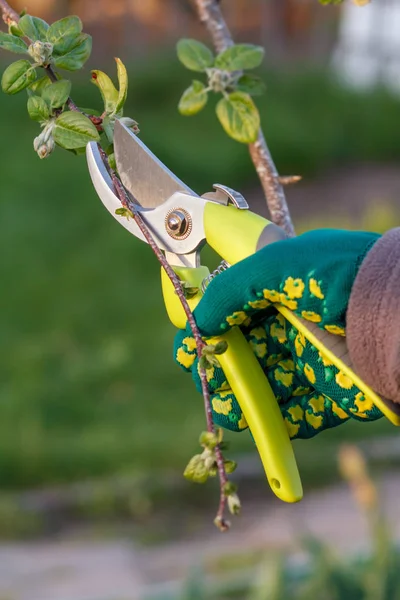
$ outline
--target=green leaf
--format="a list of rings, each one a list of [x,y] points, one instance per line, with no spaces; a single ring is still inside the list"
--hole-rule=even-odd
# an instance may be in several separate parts
[[[11,21],[9,25],[9,32],[10,34],[18,37],[22,37],[23,36],[23,32],[21,30],[18,26],[18,25],[15,21]]]
[[[46,75],[36,80],[29,86],[27,90],[28,96],[34,96],[32,95],[42,96],[43,93],[46,88],[52,85],[52,83],[50,79]]]
[[[101,111],[92,108],[78,107],[80,111],[81,111],[87,114],[95,116],[101,116]]]
[[[240,77],[237,83],[237,90],[244,92],[250,95],[255,96],[262,95],[266,90],[266,86],[262,79],[258,77],[251,74],[245,74]]]
[[[178,107],[179,112],[183,115],[188,116],[193,115],[197,113],[204,107],[207,102],[208,98],[207,92],[205,92],[205,87],[203,83],[199,81],[194,80],[191,86],[185,90],[179,102]]]
[[[184,477],[189,480],[198,483],[205,483],[207,480],[209,475],[208,470],[205,465],[205,462],[202,455],[196,455],[191,458],[184,472]]]
[[[26,14],[19,20],[18,25],[24,36],[28,37],[32,41],[47,41],[46,35],[50,25],[43,20],[39,18],[30,16],[31,15]]]
[[[71,71],[79,70],[89,58],[92,50],[92,39],[90,35],[86,34],[80,34],[77,36],[69,36],[68,38],[64,38],[63,42],[64,46],[63,55],[58,55],[54,54],[54,64],[56,67]]]
[[[230,481],[228,481],[224,484],[223,489],[225,496],[228,496],[237,492],[238,487],[237,484],[234,483]]]
[[[71,81],[63,79],[52,84],[44,89],[42,96],[45,101],[51,109],[59,108],[63,106],[67,100],[70,94],[71,88]]]
[[[47,32],[47,40],[54,45],[54,49],[59,54],[63,54],[66,47],[65,41],[70,39],[72,37],[77,37],[82,31],[82,22],[78,16],[69,16],[53,23],[49,28]]]
[[[116,159],[115,160],[115,155],[116,154],[112,153],[108,155],[108,161],[111,168],[112,169],[115,171],[117,170]]]
[[[11,52],[18,53],[27,53],[27,46],[25,42],[20,38],[14,35],[8,34],[0,31],[0,48]]]
[[[120,207],[115,210],[115,214],[126,218],[129,220],[130,218],[134,218],[134,216],[131,210],[126,207]]]
[[[37,77],[36,71],[28,60],[20,60],[13,63],[4,71],[1,82],[1,86],[3,91],[8,94],[13,95],[28,87]]]
[[[217,56],[215,62],[215,67],[228,71],[233,71],[245,69],[252,69],[258,67],[262,62],[264,55],[264,50],[262,47],[249,44],[237,44],[239,45],[234,45],[228,48]]]
[[[215,433],[207,431],[203,431],[200,435],[199,439],[199,443],[200,445],[208,448],[213,449],[218,445],[219,441],[218,437]]]
[[[126,68],[122,61],[118,58],[116,58],[117,68],[119,87],[119,91],[117,104],[115,110],[116,115],[122,110],[127,98],[128,88],[128,76]]]
[[[178,58],[186,68],[194,71],[203,72],[208,68],[213,66],[214,62],[214,57],[211,51],[208,47],[194,39],[181,39],[177,44],[177,54]]]
[[[251,143],[256,141],[260,124],[260,118],[258,110],[249,95],[242,92],[234,92],[226,98],[222,98],[217,104],[216,111],[218,117],[224,129],[229,136],[242,143]]]
[[[236,469],[237,468],[237,464],[235,461],[231,460],[224,460],[224,464],[226,473],[229,474],[233,473]]]
[[[50,113],[47,105],[43,98],[39,96],[31,96],[28,100],[27,107],[30,118],[36,121],[40,122],[44,122],[48,120],[50,116]]]
[[[113,114],[115,110],[118,103],[119,94],[112,81],[109,76],[105,73],[101,71],[97,70],[93,70],[91,74],[91,80],[94,85],[99,88],[103,101],[106,114]]]
[[[75,149],[84,147],[89,141],[99,141],[100,137],[96,128],[90,120],[80,113],[69,111],[61,114],[56,120],[53,135],[55,142],[60,146],[66,149]]]
[[[103,130],[106,137],[109,143],[112,144],[114,139],[114,124],[108,116],[106,116],[103,120]]]
[[[224,353],[225,353],[228,348],[228,344],[225,340],[221,340],[215,345],[214,352],[216,355],[220,355]]]

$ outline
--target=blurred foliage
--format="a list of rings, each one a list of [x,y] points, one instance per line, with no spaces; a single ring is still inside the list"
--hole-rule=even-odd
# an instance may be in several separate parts
[[[219,560],[219,571],[213,568],[214,578],[199,566],[191,572],[181,594],[166,593],[146,598],[146,600],[232,600],[236,599],[249,600],[308,600],[312,598],[316,600],[397,600],[400,596],[400,572],[398,568],[400,553],[389,532],[389,525],[383,515],[378,498],[378,491],[368,472],[364,458],[356,446],[345,446],[340,452],[339,463],[342,474],[348,482],[358,508],[370,527],[370,542],[367,549],[354,555],[339,555],[329,543],[309,536],[303,537],[300,541],[301,556],[290,551],[271,551],[260,556],[258,551],[242,557],[240,563],[237,556],[227,557],[225,565]]]
[[[117,225],[104,210],[91,185],[84,159],[57,152],[46,161],[39,161],[31,146],[38,127],[26,117],[23,94],[11,100],[0,95],[2,143],[0,152],[1,168],[0,239],[2,293],[0,297],[0,483],[1,489],[43,485],[117,473],[124,474],[171,466],[183,472],[186,458],[194,450],[204,417],[202,401],[189,379],[174,365],[171,354],[174,329],[167,320],[161,294],[159,267],[150,250]],[[327,166],[355,160],[389,160],[399,158],[399,100],[380,90],[363,95],[343,90],[325,74],[298,70],[290,73],[267,71],[268,91],[259,108],[271,150],[282,173],[315,173]],[[257,181],[246,148],[227,138],[216,125],[211,105],[198,116],[186,121],[175,108],[187,76],[185,70],[165,56],[148,63],[130,66],[130,97],[125,111],[139,121],[143,140],[183,179],[203,194],[216,180],[238,189]],[[300,470],[308,482],[336,476],[333,460],[325,448],[344,437],[360,437],[394,430],[384,421],[372,425],[353,423],[297,446]],[[74,98],[80,106],[96,106],[97,90],[87,82],[77,81]],[[249,434],[233,436],[233,452],[254,450]],[[204,253],[212,264],[216,257]]]

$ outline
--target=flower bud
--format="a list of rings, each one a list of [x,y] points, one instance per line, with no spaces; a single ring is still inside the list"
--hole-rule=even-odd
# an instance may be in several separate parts
[[[46,158],[54,151],[55,147],[55,143],[53,138],[51,135],[51,128],[45,128],[45,130],[38,136],[34,140],[34,149],[38,155],[41,159]],[[50,134],[48,133],[50,129]]]
[[[234,494],[230,494],[227,499],[229,511],[232,513],[230,514],[236,515],[240,513],[241,507],[241,503],[239,497],[235,492]]]
[[[136,121],[129,117],[123,117],[119,119],[121,123],[123,123],[126,127],[130,128],[134,126],[137,126],[138,124]]]
[[[55,147],[55,143],[52,137],[46,142],[48,143],[43,144],[38,148],[37,153],[39,157],[39,158],[43,159],[48,157],[53,151]]]
[[[28,47],[28,52],[35,62],[41,65],[48,64],[53,51],[53,44],[47,42],[35,41]]]

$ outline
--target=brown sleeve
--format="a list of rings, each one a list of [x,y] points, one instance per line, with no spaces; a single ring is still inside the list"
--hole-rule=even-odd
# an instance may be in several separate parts
[[[380,395],[396,403],[400,403],[400,227],[389,231],[376,242],[363,260],[352,288],[346,315],[346,335],[349,352],[356,373],[373,389]]]

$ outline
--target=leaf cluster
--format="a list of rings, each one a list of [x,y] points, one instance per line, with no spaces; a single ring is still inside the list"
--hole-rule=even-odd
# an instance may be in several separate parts
[[[260,123],[260,118],[258,110],[251,97],[262,94],[265,90],[265,86],[260,78],[244,71],[254,69],[260,65],[264,56],[264,51],[262,47],[250,44],[235,44],[215,56],[209,48],[199,41],[192,39],[181,39],[177,45],[177,55],[182,64],[189,70],[206,73],[208,86],[198,80],[194,80],[191,86],[186,89],[181,97],[178,107],[181,114],[188,116],[198,113],[207,104],[209,92],[221,93],[223,97],[219,101],[216,107],[216,114],[223,128],[230,137],[242,143],[252,143],[257,139]]]
[[[75,71],[82,68],[90,55],[92,47],[92,38],[83,32],[83,24],[78,16],[69,16],[50,24],[39,18],[26,14],[17,22],[10,22],[8,33],[0,32],[0,48],[14,53],[25,54],[27,57],[14,62],[3,72],[1,83],[2,89],[6,94],[14,95],[26,89],[28,94],[28,102],[27,107],[30,118],[40,123],[43,130],[34,140],[34,148],[41,159],[50,155],[56,145],[78,154],[84,153],[87,142],[100,140],[103,133],[107,153],[113,163],[113,135],[115,119],[120,118],[127,126],[138,132],[137,121],[123,117],[123,108],[127,98],[128,86],[128,78],[126,68],[120,59],[116,58],[119,87],[118,91],[109,77],[101,71],[92,71],[92,81],[99,88],[104,104],[104,112],[94,123],[87,113],[92,117],[101,114],[92,109],[79,109],[70,101],[71,81],[62,77],[57,70],[61,69]],[[38,68],[46,69],[46,76],[38,77]]]
[[[226,448],[223,442],[223,433],[222,429],[218,429],[215,433],[207,431],[201,433],[199,440],[199,444],[203,447],[203,453],[194,455],[190,460],[184,471],[184,477],[189,480],[196,483],[205,483],[211,477],[215,477],[218,473],[217,461],[215,451],[218,445],[221,450]],[[233,483],[227,482],[223,491],[226,497],[236,494],[237,488]],[[224,459],[225,472],[230,475],[237,467],[236,463],[232,460]]]

